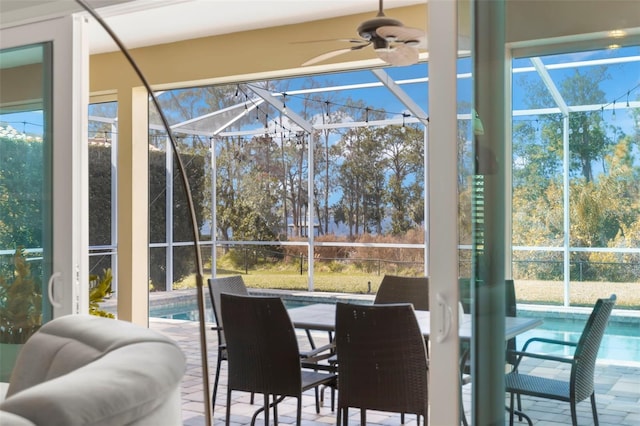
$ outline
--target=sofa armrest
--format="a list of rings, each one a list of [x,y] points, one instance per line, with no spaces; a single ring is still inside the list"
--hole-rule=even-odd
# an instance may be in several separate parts
[[[36,426],[34,423],[18,415],[0,410],[0,424],[3,426]]]
[[[0,403],[6,399],[7,392],[9,385],[9,383],[1,382],[0,383]]]

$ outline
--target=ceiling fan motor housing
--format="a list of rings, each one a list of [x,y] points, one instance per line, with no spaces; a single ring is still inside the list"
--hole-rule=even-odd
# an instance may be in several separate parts
[[[374,44],[376,39],[381,40],[385,40],[376,33],[377,29],[381,27],[388,26],[394,26],[401,27],[404,25],[399,21],[385,16],[381,16],[365,21],[359,25],[357,29],[357,33],[364,39],[368,41],[374,41]]]
[[[372,46],[380,59],[389,64],[396,66],[403,66],[417,63],[419,59],[418,49],[422,44],[426,44],[426,35],[423,30],[406,27],[398,20],[385,16],[383,11],[382,0],[379,0],[379,11],[377,16],[361,23],[356,30],[361,40],[341,40],[351,42],[351,47],[330,51],[315,57],[303,63],[302,66],[311,65],[329,59],[342,54],[362,49],[368,46]]]

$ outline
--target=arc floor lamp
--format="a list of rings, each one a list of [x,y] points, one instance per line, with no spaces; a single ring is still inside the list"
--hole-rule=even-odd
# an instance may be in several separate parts
[[[201,354],[204,400],[206,425],[210,426],[212,419],[211,407],[209,403],[210,397],[208,361],[206,338],[204,297],[203,292],[203,263],[195,209],[191,191],[184,165],[179,152],[176,140],[165,115],[154,92],[146,78],[126,47],[110,27],[99,15],[94,9],[83,0],[75,1],[98,22],[114,41],[129,63],[148,92],[161,119],[162,124],[168,135],[177,163],[178,171],[185,190],[192,228],[196,266],[197,303],[199,315],[199,329]]]

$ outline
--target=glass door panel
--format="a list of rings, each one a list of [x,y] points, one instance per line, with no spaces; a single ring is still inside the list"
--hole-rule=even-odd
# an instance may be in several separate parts
[[[474,166],[471,200],[471,310],[473,315],[471,416],[472,424],[504,424],[506,415],[504,386],[505,344],[497,330],[505,329],[505,281],[529,279],[522,271],[525,264],[532,271],[544,271],[558,280],[554,287],[537,286],[536,292],[558,304],[569,304],[568,284],[581,275],[572,268],[593,258],[593,266],[616,276],[610,268],[617,260],[615,250],[632,254],[637,246],[622,239],[628,238],[637,214],[624,215],[637,191],[631,171],[637,162],[629,149],[632,138],[621,134],[623,127],[632,135],[636,131],[633,114],[625,115],[626,109],[632,110],[637,81],[626,79],[636,71],[614,74],[633,64],[639,23],[630,2],[622,2],[613,9],[608,2],[580,2],[581,7],[590,7],[589,17],[570,28],[565,25],[575,13],[575,4],[556,2],[541,6],[532,2],[496,2],[474,1],[468,15],[472,30],[472,133]],[[607,186],[608,173],[616,173],[616,185]],[[519,301],[527,300],[526,290],[515,295]],[[617,57],[630,48],[631,58]],[[561,290],[561,279],[565,280],[564,295]],[[616,125],[611,122],[617,111]],[[606,283],[598,283],[603,290]]]
[[[52,317],[51,305],[46,298],[46,285],[51,272],[51,180],[50,154],[51,150],[50,125],[50,109],[51,43],[42,43],[10,49],[0,50],[0,61],[2,81],[2,96],[0,106],[0,343],[0,352],[4,364],[13,359],[18,345],[23,343],[46,321]],[[9,365],[0,372],[0,381],[8,381]]]
[[[46,321],[65,314],[88,312],[86,169],[86,146],[78,142],[86,126],[86,115],[75,111],[86,111],[86,66],[88,57],[80,43],[73,44],[74,35],[79,37],[83,24],[81,19],[72,16],[32,24],[3,28],[0,37],[0,352],[1,365],[0,381],[8,382],[15,357],[21,345]]]

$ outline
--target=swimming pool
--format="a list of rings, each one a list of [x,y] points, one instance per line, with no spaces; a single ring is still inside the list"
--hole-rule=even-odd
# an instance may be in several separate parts
[[[158,307],[150,307],[150,317],[182,320],[197,321],[199,320],[199,315],[197,307],[193,302],[188,302],[186,303],[179,303]],[[286,308],[288,309],[303,306],[309,303],[287,300],[283,300]],[[208,322],[215,323],[215,321],[212,310],[209,303],[206,304],[205,321]]]
[[[607,328],[598,356],[599,360],[630,362],[640,364],[640,327],[635,323],[618,323],[612,321]],[[543,324],[539,327],[517,336],[517,347],[521,348],[525,341],[533,336],[560,340],[577,341],[586,321],[567,318],[544,318]],[[195,321],[199,320],[198,308],[192,303],[176,304],[158,308],[151,308],[150,317]],[[567,347],[558,347],[558,345],[538,344],[530,349],[537,352],[551,353],[559,355],[566,353]],[[284,299],[284,303],[288,309],[305,305],[310,302],[293,301]],[[214,323],[213,313],[208,305],[205,315],[205,321]],[[528,316],[526,311],[519,311],[520,316]]]
[[[598,355],[599,360],[623,361],[628,362],[640,363],[640,330],[637,325],[627,324],[610,323],[607,327]],[[577,342],[585,325],[585,321],[553,318],[545,319],[542,325],[517,337],[517,347],[521,348],[525,341],[532,337],[542,337],[552,339]],[[555,345],[536,343],[536,346],[530,346],[531,351],[560,355],[571,353],[570,348]]]

